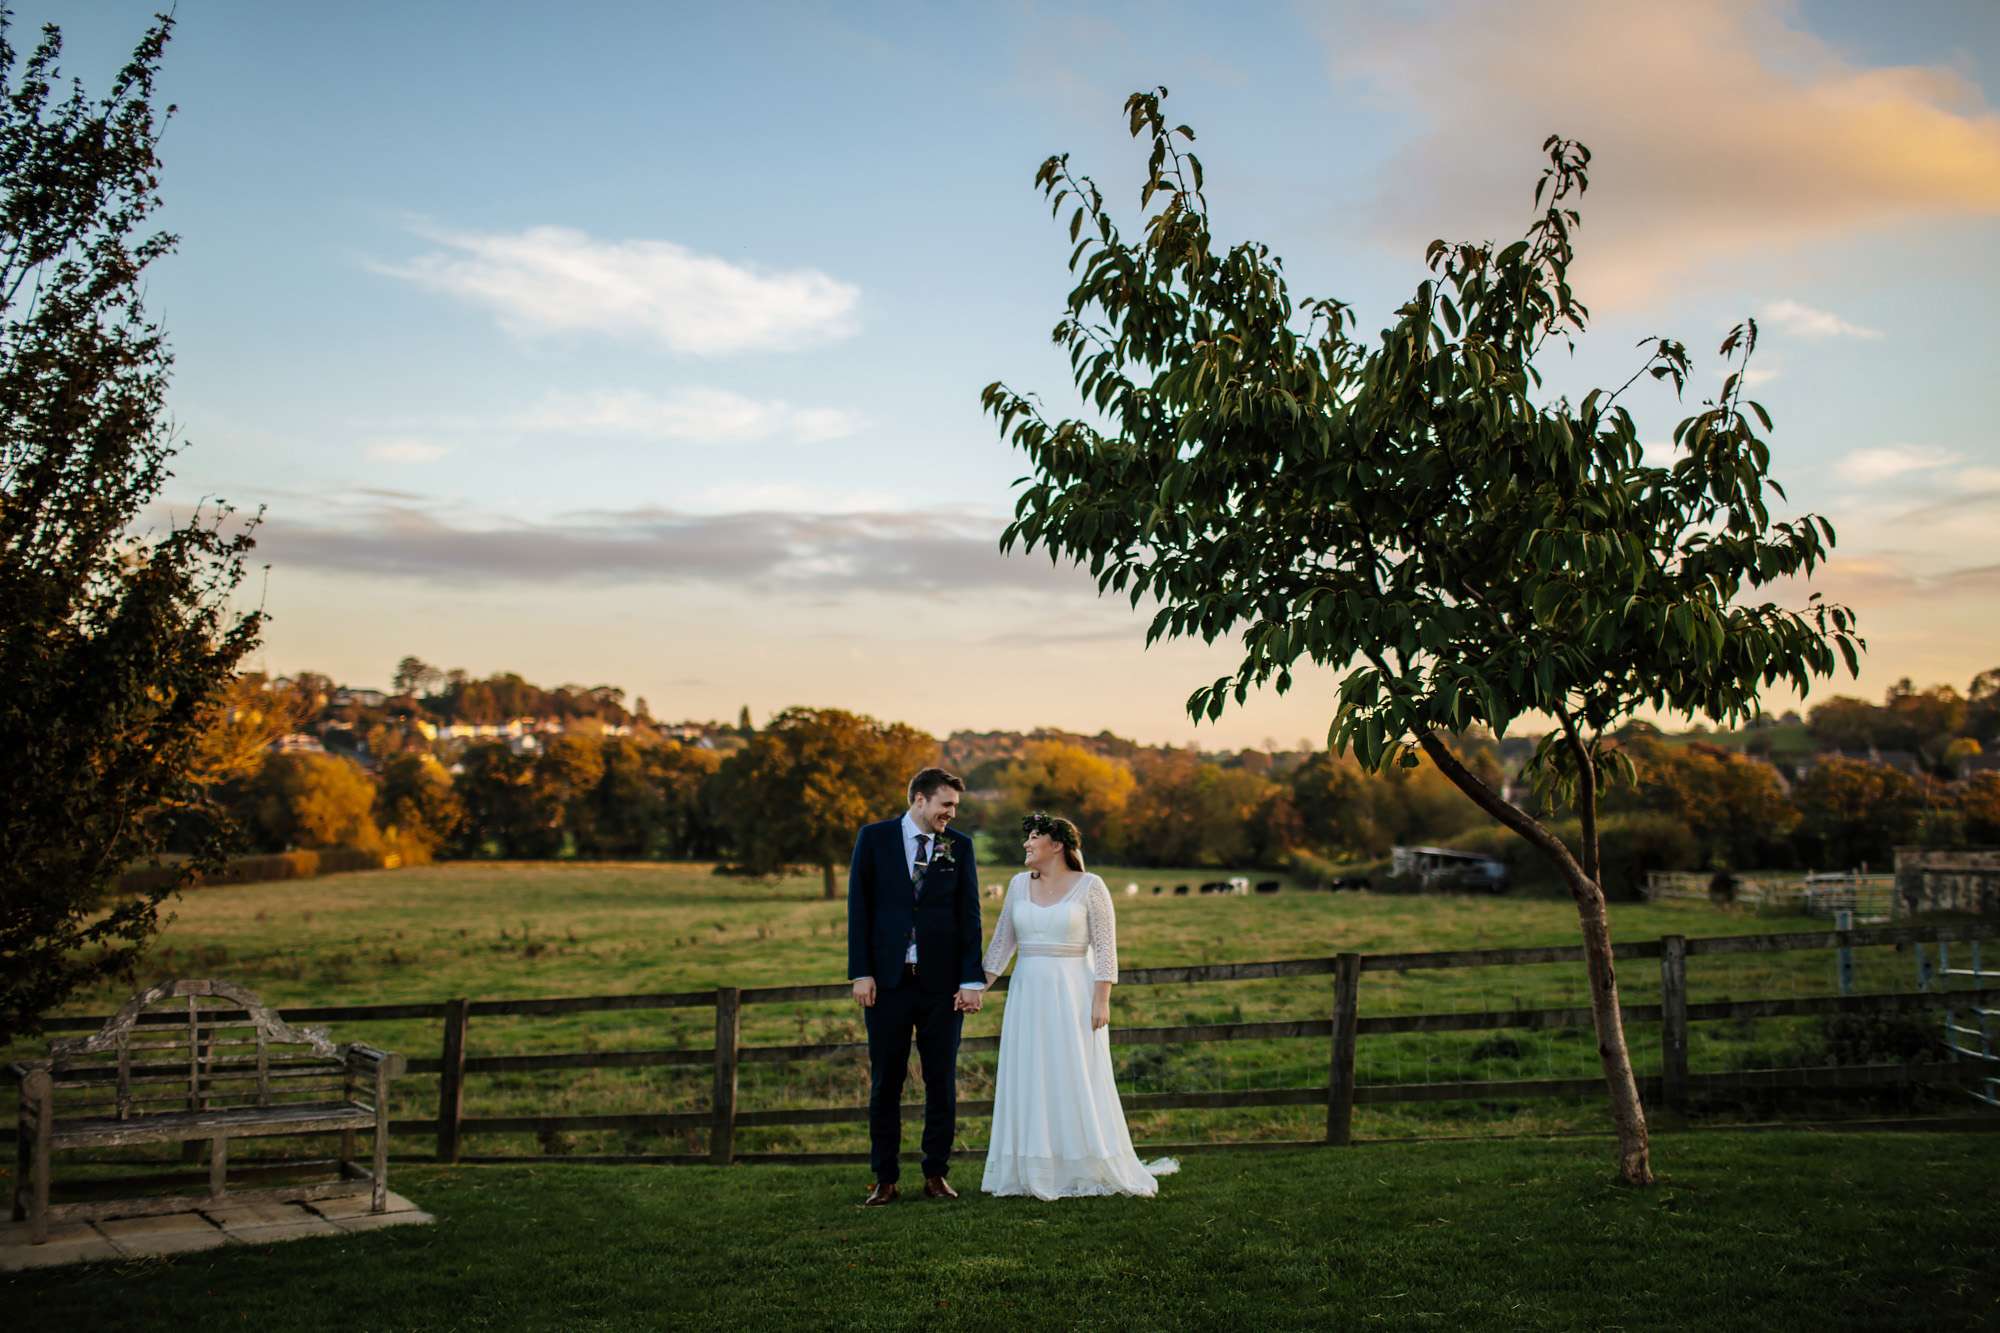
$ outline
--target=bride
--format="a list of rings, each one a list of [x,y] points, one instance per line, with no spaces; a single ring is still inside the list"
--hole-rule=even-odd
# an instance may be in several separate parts
[[[1023,820],[1026,869],[1011,881],[983,967],[989,987],[1018,950],[1020,957],[1004,1006],[993,1115],[981,1190],[993,1195],[1030,1195],[1041,1199],[1103,1194],[1155,1195],[1156,1177],[1178,1169],[1171,1158],[1143,1165],[1135,1153],[1114,1084],[1108,1029],[1110,989],[1118,977],[1112,899],[1103,879],[1084,870],[1079,832],[1069,820],[1036,813]]]

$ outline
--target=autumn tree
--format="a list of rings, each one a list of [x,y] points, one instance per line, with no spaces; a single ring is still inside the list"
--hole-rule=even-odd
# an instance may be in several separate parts
[[[1808,732],[1818,744],[1829,749],[1864,752],[1879,746],[1883,729],[1879,709],[1868,701],[1850,696],[1834,696],[1812,707],[1807,714]]]
[[[259,673],[247,673],[232,677],[215,695],[206,710],[194,766],[195,779],[206,786],[251,780],[255,776],[273,742],[297,729],[305,714],[305,704],[294,689],[278,686]]]
[[[2000,667],[1983,671],[1973,678],[1968,689],[1965,722],[1965,734],[1985,744],[2000,744]]]
[[[465,810],[454,789],[451,775],[435,757],[427,753],[403,752],[385,760],[381,767],[375,817],[385,837],[409,863],[427,862],[452,841],[465,817]]]
[[[342,848],[375,849],[382,844],[373,816],[375,787],[367,772],[350,759],[318,752],[270,753],[249,788],[248,802],[255,834],[262,845],[271,850]]]
[[[1370,857],[1385,856],[1394,840],[1394,834],[1380,823],[1369,776],[1350,755],[1321,752],[1311,756],[1289,775],[1288,783],[1305,845],[1331,853]]]
[[[1779,864],[1790,858],[1789,835],[1799,822],[1798,812],[1770,764],[1699,742],[1677,745],[1649,737],[1637,737],[1625,743],[1635,767],[1635,786],[1607,801],[1607,809],[1652,809],[1675,817],[1689,829],[1705,865],[1738,869]]]
[[[51,24],[24,61],[14,46],[8,16],[0,10],[0,683],[0,1045],[37,1029],[42,1015],[84,986],[127,975],[157,926],[159,901],[224,859],[224,822],[194,770],[221,696],[258,636],[262,617],[230,608],[251,536],[223,507],[199,506],[169,516],[154,508],[180,445],[164,413],[172,353],[143,305],[148,271],[176,242],[150,227],[160,202],[158,142],[168,109],[155,108],[155,84],[173,20],[159,18],[99,98],[60,75],[61,33]],[[189,854],[172,877],[138,896],[112,893],[120,873],[172,846]]]
[[[465,812],[454,841],[458,855],[473,857],[486,855],[523,856],[538,837],[531,791],[533,761],[499,742],[467,745],[460,754],[453,788]]]
[[[567,733],[548,737],[530,766],[527,796],[529,816],[514,853],[539,858],[555,857],[579,844],[588,844],[596,837],[595,822],[598,812],[594,796],[606,772],[602,743],[596,737]]]
[[[1285,847],[1277,845],[1296,823],[1285,788],[1255,773],[1207,763],[1191,751],[1171,751],[1140,762],[1137,787],[1129,804],[1128,821],[1133,832],[1128,857],[1137,864],[1228,869],[1278,864]]]
[[[1973,774],[1958,785],[1955,797],[1965,839],[1974,845],[2000,846],[2000,773],[1989,770]]]
[[[1004,847],[1018,836],[1018,821],[1023,815],[1039,810],[1068,817],[1079,826],[1092,856],[1114,859],[1124,856],[1128,845],[1127,807],[1136,785],[1132,768],[1122,761],[1101,756],[1078,745],[1052,740],[1029,741],[1022,756],[1006,764],[993,779],[999,793],[997,807],[986,824]]]
[[[1760,692],[1783,680],[1800,691],[1859,650],[1846,610],[1814,599],[1803,612],[1741,594],[1814,571],[1833,540],[1824,520],[1774,521],[1765,409],[1746,399],[1739,365],[1714,398],[1672,432],[1673,461],[1653,466],[1619,389],[1548,400],[1536,358],[1582,334],[1587,314],[1568,278],[1590,154],[1579,144],[1553,137],[1526,236],[1507,245],[1432,243],[1424,256],[1431,271],[1372,346],[1350,335],[1354,312],[1339,300],[1294,301],[1280,262],[1256,242],[1217,250],[1192,131],[1164,119],[1161,90],[1127,100],[1129,131],[1150,145],[1138,230],[1128,240],[1095,185],[1060,155],[1041,164],[1035,184],[1068,224],[1074,285],[1053,338],[1067,352],[1088,418],[1050,419],[1038,399],[993,383],[982,401],[1033,468],[1001,543],[1085,564],[1103,590],[1158,604],[1147,640],[1186,636],[1241,643],[1240,667],[1192,693],[1190,714],[1212,718],[1267,683],[1283,691],[1306,665],[1343,671],[1329,739],[1371,769],[1428,758],[1464,795],[1551,860],[1575,902],[1623,1178],[1650,1181],[1648,1135],[1620,1015],[1598,845],[1598,791],[1619,760],[1603,738],[1640,707],[1733,723],[1758,714]],[[1533,764],[1577,815],[1579,834],[1568,841],[1465,765],[1447,736],[1477,724],[1500,736],[1525,713],[1555,720]],[[1654,338],[1634,375],[1685,384],[1691,361],[1680,342]],[[1722,357],[1749,359],[1757,333],[1746,323],[1722,341]]]
[[[1893,864],[1893,847],[1922,839],[1926,801],[1918,780],[1888,765],[1834,756],[1824,757],[1794,785],[1792,797],[1799,813],[1797,835],[1805,861],[1822,869],[1849,870],[1867,864],[1881,869]]]
[[[417,695],[430,693],[443,683],[444,674],[436,668],[411,655],[400,660],[392,676],[392,687],[397,694]]]
[[[756,873],[777,873],[797,862],[820,867],[826,899],[836,898],[835,870],[847,862],[859,826],[904,809],[908,779],[937,757],[936,740],[910,727],[834,709],[790,708],[775,716],[717,770],[715,808],[738,862]]]

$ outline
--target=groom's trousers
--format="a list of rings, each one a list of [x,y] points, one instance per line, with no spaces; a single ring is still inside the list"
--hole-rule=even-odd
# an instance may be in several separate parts
[[[900,1176],[901,1100],[914,1036],[925,1089],[925,1117],[921,1143],[923,1175],[945,1177],[955,1133],[956,1097],[955,1066],[964,1016],[954,1008],[955,990],[932,992],[919,989],[914,976],[907,974],[895,989],[879,990],[874,1004],[864,1010],[870,1053],[870,1162],[877,1182],[894,1183]]]

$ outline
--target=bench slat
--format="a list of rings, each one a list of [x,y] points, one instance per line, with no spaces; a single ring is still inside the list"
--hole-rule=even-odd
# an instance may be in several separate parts
[[[154,1114],[122,1121],[111,1118],[90,1118],[56,1122],[51,1135],[52,1147],[111,1146],[139,1143],[184,1141],[220,1137],[248,1137],[364,1128],[374,1125],[375,1110],[358,1104],[321,1102],[286,1105]]]

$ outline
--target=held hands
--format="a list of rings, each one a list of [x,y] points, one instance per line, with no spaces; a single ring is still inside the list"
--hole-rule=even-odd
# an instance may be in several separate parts
[[[954,1009],[961,1013],[975,1013],[981,1010],[985,993],[983,989],[959,989],[954,1000]]]

